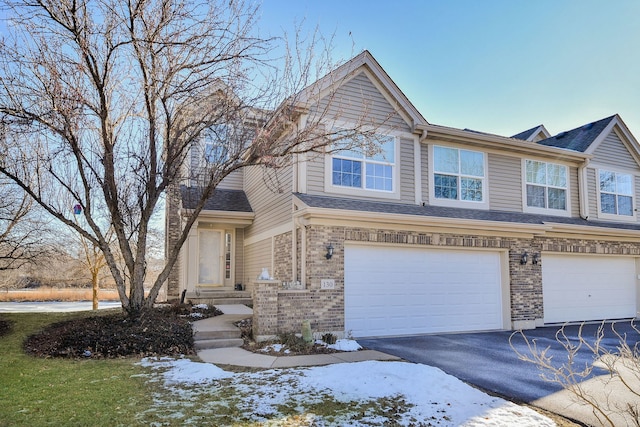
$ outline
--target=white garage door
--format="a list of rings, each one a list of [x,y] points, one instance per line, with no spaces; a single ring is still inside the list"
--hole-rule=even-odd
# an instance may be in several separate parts
[[[635,317],[637,309],[635,258],[614,257],[542,254],[542,267],[544,318],[545,323],[626,318]]]
[[[443,250],[389,247],[354,246],[345,247],[345,327],[354,337],[403,335],[424,333],[503,329],[500,256],[499,252]]]

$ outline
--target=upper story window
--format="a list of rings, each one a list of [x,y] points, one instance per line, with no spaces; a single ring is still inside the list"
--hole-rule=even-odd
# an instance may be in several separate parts
[[[393,192],[395,188],[396,144],[395,138],[391,136],[376,135],[377,146],[375,152],[368,152],[363,143],[362,148],[355,147],[350,150],[343,150],[333,154],[331,161],[332,169],[332,186],[388,192]]]
[[[532,160],[525,160],[526,207],[526,211],[534,212],[541,210],[553,210],[553,213],[568,213],[568,171],[566,166],[558,164]]]
[[[633,180],[633,176],[629,174],[603,170],[599,170],[599,177],[600,209],[600,214],[623,216],[634,216],[634,207],[633,194],[634,189]]]
[[[441,146],[434,146],[432,154],[433,162],[433,183],[432,188],[433,202],[443,204],[452,204],[447,202],[466,202],[487,203],[486,186],[486,177],[485,154],[481,152]]]
[[[229,140],[229,127],[225,124],[218,124],[210,127],[203,131],[204,149],[204,159],[207,164],[220,163],[228,160],[229,154],[228,148]]]

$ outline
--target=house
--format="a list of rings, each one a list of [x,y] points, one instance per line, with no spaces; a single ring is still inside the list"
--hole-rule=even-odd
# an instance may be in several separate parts
[[[435,125],[426,120],[366,50],[335,71],[343,77],[321,85],[337,84],[332,100],[339,100],[345,123],[365,108],[372,121],[380,120],[381,153],[367,156],[350,151],[301,156],[280,174],[279,192],[265,184],[263,167],[255,166],[236,172],[223,181],[196,222],[167,286],[170,297],[186,290],[188,298],[202,297],[212,292],[233,289],[238,284],[253,296],[254,334],[261,339],[286,331],[299,331],[302,320],[310,320],[313,330],[357,337],[530,328],[554,323],[637,317],[640,304],[640,217],[637,212],[640,189],[640,146],[621,118],[614,115],[553,136],[541,125],[508,137]],[[190,192],[198,191],[187,184],[167,203],[168,238],[180,223],[180,212],[189,209]],[[258,280],[265,267],[273,280]]]

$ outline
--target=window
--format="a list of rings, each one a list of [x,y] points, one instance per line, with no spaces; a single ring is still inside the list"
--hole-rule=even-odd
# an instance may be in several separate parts
[[[485,184],[485,155],[481,152],[438,146],[433,146],[433,183],[434,199],[474,202],[485,202],[484,188]]]
[[[395,154],[395,138],[391,136],[375,135],[377,144],[375,152],[369,153],[363,141],[361,148],[355,147],[350,150],[342,150],[332,156],[332,185],[342,187],[389,192],[394,192]]]
[[[220,163],[228,160],[228,138],[229,126],[222,124],[218,125],[214,125],[203,131],[204,145],[204,158],[206,163]]]
[[[634,216],[633,204],[633,177],[629,174],[600,170],[599,175],[600,203],[600,213],[607,214],[625,216]]]
[[[567,211],[567,167],[563,165],[531,160],[525,160],[525,167],[526,199],[526,206],[530,208],[539,209],[548,209],[562,211]]]

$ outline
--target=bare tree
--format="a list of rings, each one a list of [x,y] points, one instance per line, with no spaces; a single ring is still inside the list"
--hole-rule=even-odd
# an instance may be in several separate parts
[[[0,270],[15,270],[28,263],[37,262],[49,253],[49,246],[46,237],[46,225],[33,210],[33,201],[18,187],[5,179],[0,181]]]
[[[576,334],[567,332],[566,325],[560,328],[556,334],[556,344],[561,349],[561,353],[566,356],[566,360],[554,360],[550,352],[550,346],[540,347],[535,339],[529,339],[523,331],[514,332],[510,338],[511,346],[521,360],[534,364],[540,369],[542,378],[546,381],[560,385],[565,390],[590,413],[599,425],[614,427],[621,425],[640,427],[640,341],[617,331],[615,323],[602,322],[592,337],[585,332],[585,324],[580,325]],[[578,363],[578,355],[585,352],[593,356],[593,363]],[[520,351],[514,340],[523,340],[526,352]],[[635,335],[640,334],[640,330],[632,321],[631,332]],[[605,374],[598,374],[598,369],[604,370]]]
[[[324,126],[330,115],[338,115],[329,90],[332,73],[318,80],[332,65],[324,54],[316,56],[315,36],[307,45],[295,43],[273,62],[274,50],[282,40],[260,37],[257,31],[257,7],[241,0],[198,1],[180,0],[4,0],[8,32],[0,46],[0,121],[7,133],[0,149],[0,172],[12,180],[50,214],[78,232],[102,252],[116,284],[123,307],[134,316],[153,304],[174,263],[193,223],[220,181],[233,171],[255,164],[276,168],[291,160],[296,154],[322,150],[340,140],[349,145],[355,135],[374,135],[371,124],[362,120],[338,134],[332,126]],[[223,155],[200,174],[198,199],[177,241],[167,249],[166,264],[145,298],[144,289],[149,224],[163,193],[184,179],[182,166],[190,150],[206,132],[222,124],[233,130],[225,138]],[[113,228],[123,262],[119,263],[106,234]],[[84,219],[80,225],[71,218],[71,207],[79,203]],[[323,105],[316,102],[321,98],[331,100]]]

